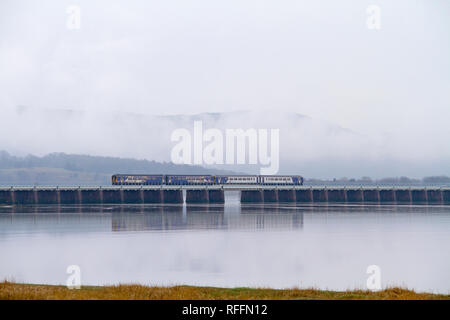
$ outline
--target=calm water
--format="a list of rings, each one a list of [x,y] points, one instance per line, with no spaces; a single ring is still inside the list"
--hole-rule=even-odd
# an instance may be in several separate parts
[[[296,286],[338,290],[366,287],[368,265],[380,266],[382,286],[400,285],[422,291],[450,293],[450,206],[340,206],[336,205],[304,206],[241,206],[236,197],[228,197],[226,206],[118,206],[58,207],[45,206],[17,208],[6,207],[0,208],[0,279],[13,279],[17,282],[65,284],[68,276],[65,271],[69,265],[78,265],[81,269],[82,284],[98,285],[124,283],[137,283],[157,285],[189,284],[230,287],[241,286],[287,288]]]

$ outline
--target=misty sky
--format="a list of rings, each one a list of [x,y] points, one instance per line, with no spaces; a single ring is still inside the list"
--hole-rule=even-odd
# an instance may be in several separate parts
[[[293,1],[235,0],[220,1],[202,0],[134,1],[91,0],[87,1],[45,1],[1,0],[0,5],[0,108],[4,110],[21,106],[40,108],[85,110],[99,112],[133,112],[149,114],[187,114],[241,110],[301,113],[377,139],[388,139],[403,145],[409,158],[421,161],[425,157],[430,168],[450,158],[450,125],[450,0],[345,0]],[[366,9],[371,4],[381,7],[381,30],[369,30],[366,25],[367,16]],[[78,5],[81,9],[81,29],[72,31],[66,27],[68,16],[66,10],[69,5]],[[27,126],[4,111],[3,119],[31,136],[40,134],[27,131]],[[438,171],[449,174],[447,165],[440,170],[423,170],[419,175]],[[422,154],[420,146],[426,144],[426,155]]]

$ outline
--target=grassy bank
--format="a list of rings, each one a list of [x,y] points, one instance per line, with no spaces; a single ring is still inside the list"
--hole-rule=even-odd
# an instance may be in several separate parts
[[[277,290],[273,289],[223,288],[183,286],[163,287],[152,287],[137,285],[95,286],[85,286],[78,290],[70,290],[64,286],[21,284],[6,282],[0,282],[0,299],[26,300],[69,299],[79,300],[90,299],[108,300],[113,299],[153,300],[204,299],[210,300],[217,299],[229,300],[234,299],[242,300],[259,299],[281,299],[285,300],[298,299],[315,299],[348,300],[370,299],[419,300],[427,299],[450,300],[450,295],[443,295],[424,293],[419,293],[409,290],[397,288],[392,288],[377,292],[364,291],[360,290],[339,292],[310,289],[291,289]]]

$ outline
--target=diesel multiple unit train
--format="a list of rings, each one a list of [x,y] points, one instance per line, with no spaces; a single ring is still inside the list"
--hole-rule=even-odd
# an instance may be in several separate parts
[[[115,185],[228,185],[232,184],[239,185],[303,185],[304,178],[300,176],[280,176],[242,175],[224,176],[202,175],[140,175],[118,174],[112,175],[112,184]]]

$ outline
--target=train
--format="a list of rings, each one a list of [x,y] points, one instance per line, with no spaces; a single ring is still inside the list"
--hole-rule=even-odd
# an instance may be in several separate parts
[[[125,174],[114,174],[112,177],[112,185],[234,185],[303,185],[304,179],[302,176],[294,175],[288,175],[284,176],[280,175],[229,175],[225,176],[203,175],[175,175],[153,174],[147,175]]]

